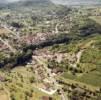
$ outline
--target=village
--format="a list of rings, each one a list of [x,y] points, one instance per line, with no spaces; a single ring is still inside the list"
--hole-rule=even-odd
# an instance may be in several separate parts
[[[96,54],[90,57],[95,57],[99,62],[96,64],[95,60],[87,58],[88,62],[86,62],[86,58],[84,54],[86,54],[89,49],[97,51],[99,53],[100,49],[96,46],[100,42],[96,39],[100,38],[100,25],[101,24],[98,20],[98,18],[101,19],[101,7],[89,8],[70,8],[61,7],[60,11],[54,10],[53,8],[53,12],[41,13],[43,12],[39,10],[40,14],[35,11],[31,8],[26,9],[26,13],[23,11],[4,10],[4,11],[0,10],[0,66],[1,70],[0,71],[0,84],[1,95],[5,92],[6,96],[4,100],[20,100],[21,96],[23,100],[93,100],[97,100],[98,94],[99,96],[101,92],[100,81],[100,73],[98,69],[100,65],[100,55],[101,54]],[[81,80],[83,76],[90,73],[92,74],[94,70],[99,80],[97,80],[98,85],[89,83],[87,79],[86,83]],[[92,33],[97,33],[98,37],[88,36]],[[71,10],[65,15],[63,10],[69,10],[67,9]],[[89,51],[88,56],[93,53]],[[90,28],[86,29],[87,24]],[[38,95],[37,99],[33,98]],[[85,38],[83,39],[83,35]],[[97,59],[95,55],[97,55]],[[96,25],[93,27],[91,26]]]

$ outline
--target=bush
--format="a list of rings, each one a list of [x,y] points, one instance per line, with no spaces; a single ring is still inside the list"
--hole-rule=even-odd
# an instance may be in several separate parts
[[[30,79],[30,83],[36,82],[35,81],[35,77],[33,76],[31,77],[30,77],[29,81]]]

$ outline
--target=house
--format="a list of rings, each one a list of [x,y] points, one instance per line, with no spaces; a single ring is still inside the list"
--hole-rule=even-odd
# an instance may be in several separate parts
[[[61,68],[57,67],[58,68],[54,68],[52,71],[52,73],[58,74],[63,72],[63,70]]]
[[[3,82],[5,81],[5,78],[1,76],[0,77],[0,81]]]
[[[48,91],[50,91],[50,89],[51,85],[48,83],[44,83],[44,89]]]
[[[53,100],[52,97],[44,96],[40,98],[42,99],[40,100]]]

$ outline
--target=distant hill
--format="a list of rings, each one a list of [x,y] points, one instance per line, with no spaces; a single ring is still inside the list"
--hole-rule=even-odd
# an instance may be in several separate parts
[[[12,7],[44,7],[49,6],[54,4],[50,1],[52,0],[22,0],[20,1],[11,3],[7,6]]]
[[[6,6],[7,4],[7,0],[1,0],[0,3],[0,8],[2,8]]]
[[[101,5],[101,0],[50,0],[57,4],[71,5]]]
[[[3,4],[7,3],[7,0],[0,0],[0,5]]]

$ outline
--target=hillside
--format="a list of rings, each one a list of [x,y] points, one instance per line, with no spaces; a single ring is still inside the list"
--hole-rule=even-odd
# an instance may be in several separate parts
[[[24,7],[30,7],[37,8],[35,7],[39,8],[37,7],[41,8],[39,7],[45,7],[52,6],[54,4],[49,0],[23,0],[19,1],[15,3],[16,2],[8,4],[8,7],[12,9],[12,8],[16,8],[14,9],[21,7],[19,8]]]
[[[67,6],[74,5],[91,5],[89,6],[94,5],[100,5],[101,3],[101,1],[99,0],[51,0],[55,3],[58,4],[69,5]]]
[[[90,7],[86,6],[82,7],[69,7],[62,5],[54,5],[51,1],[47,0],[25,0],[11,3],[3,9],[0,9],[0,84],[0,100],[59,100],[101,100],[101,21],[101,7],[97,6]]]

